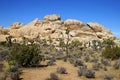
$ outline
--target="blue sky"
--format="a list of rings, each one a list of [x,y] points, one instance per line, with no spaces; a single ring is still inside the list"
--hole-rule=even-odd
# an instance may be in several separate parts
[[[6,27],[10,25],[15,22],[21,22],[25,24],[26,24],[36,18],[44,19],[42,18],[46,15],[53,14],[57,14],[61,15],[62,19],[63,20],[70,19],[68,18],[75,19],[82,21],[83,23],[92,22],[97,22],[101,24],[107,28],[108,28],[118,37],[120,37],[120,0],[0,0],[0,26]]]

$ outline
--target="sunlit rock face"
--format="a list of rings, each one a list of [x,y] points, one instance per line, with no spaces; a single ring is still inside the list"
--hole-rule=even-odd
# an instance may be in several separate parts
[[[44,18],[44,20],[49,21],[54,21],[61,20],[61,17],[58,15],[54,14],[52,15],[46,15]]]
[[[24,26],[24,24],[17,22],[14,23],[7,28],[14,29],[18,29]]]

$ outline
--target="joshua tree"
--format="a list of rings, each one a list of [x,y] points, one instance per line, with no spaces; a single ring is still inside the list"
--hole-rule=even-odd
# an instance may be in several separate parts
[[[93,50],[97,50],[97,43],[96,45],[97,42],[98,41],[94,40],[92,42],[93,47],[92,45],[93,49]]]
[[[53,41],[51,37],[49,35],[49,41],[48,39],[50,46],[50,51],[52,51],[52,45]]]
[[[26,37],[22,37],[23,43],[24,44],[26,44]]]
[[[68,52],[69,54],[68,50],[69,52],[68,48],[69,50],[69,46],[70,34],[70,29],[68,27],[66,30],[67,39],[66,46],[66,54],[68,58]]]
[[[62,50],[63,52],[64,50],[65,45],[64,41],[64,37],[63,32],[62,33],[61,31],[59,36],[62,36],[58,39],[59,41],[59,46]]]
[[[63,38],[59,38],[59,45],[62,49],[63,51],[65,46],[64,39]]]
[[[9,36],[7,37],[6,38],[7,45],[8,47],[12,46],[12,40],[11,42],[12,36]]]

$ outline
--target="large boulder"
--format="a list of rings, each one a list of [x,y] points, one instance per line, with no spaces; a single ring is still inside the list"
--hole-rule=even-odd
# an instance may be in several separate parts
[[[49,21],[54,21],[61,20],[61,17],[58,15],[54,14],[52,15],[48,15],[44,17],[44,20]]]
[[[81,28],[82,28],[83,24],[82,22],[74,19],[69,19],[64,21],[64,25],[65,27],[69,27],[70,30],[77,30]]]
[[[9,31],[9,35],[10,35],[15,38],[21,37],[21,34],[19,34],[18,29],[10,29]]]
[[[93,32],[94,33],[98,36],[103,39],[108,38],[116,39],[115,38],[115,37],[110,30],[101,25],[97,23],[93,23],[91,22],[86,24],[90,25],[88,26]]]
[[[0,42],[5,41],[6,41],[6,37],[10,36],[8,35],[0,35]]]
[[[64,23],[66,25],[82,25],[83,23],[81,21],[73,19],[67,19],[69,20],[65,20]]]
[[[103,26],[95,22],[94,23],[92,22],[88,22],[90,23],[86,23],[93,29],[94,29],[95,32],[105,32],[103,31],[110,33],[112,32]]]
[[[35,26],[39,27],[42,23],[42,21],[38,18],[35,19],[31,22],[24,26],[34,27]]]

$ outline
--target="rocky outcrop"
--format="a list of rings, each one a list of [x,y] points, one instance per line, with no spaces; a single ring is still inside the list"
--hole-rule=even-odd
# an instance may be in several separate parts
[[[97,23],[86,23],[88,24],[90,29],[98,36],[101,38],[115,38],[115,37],[110,30],[109,30],[103,26]]]
[[[0,35],[0,42],[5,41],[6,41],[6,37],[10,36],[8,35]]]
[[[14,23],[7,28],[14,29],[18,29],[24,26],[22,23],[16,22]]]
[[[83,25],[83,23],[77,20],[73,19],[67,19],[69,20],[65,20],[64,23],[64,24],[69,26],[72,25],[81,25],[79,26]]]
[[[78,20],[73,19],[69,19],[64,21],[61,21],[61,17],[59,15],[55,15],[56,14],[52,15],[48,15],[44,17],[44,20],[41,20],[37,18],[31,22],[25,25],[24,25],[20,23],[19,22],[15,23],[9,27],[10,28],[5,29],[1,27],[0,28],[0,34],[4,35],[9,35],[13,36],[19,43],[21,40],[21,39],[23,36],[29,39],[30,40],[37,38],[38,38],[38,36],[42,39],[49,39],[50,36],[57,44],[57,39],[60,38],[64,38],[66,41],[67,36],[66,33],[66,29],[69,28],[70,30],[70,41],[75,40],[73,39],[78,39],[78,40],[86,42],[85,41],[95,40],[93,39],[97,40],[101,40],[105,38],[111,38],[115,39],[115,37],[110,30],[109,30],[103,26],[97,23],[92,23],[92,22],[85,24],[82,22]],[[2,35],[2,39],[0,36],[0,40],[1,39],[5,40],[3,36]],[[5,34],[5,31],[3,30],[7,30],[7,34]]]
[[[8,34],[9,30],[8,29],[4,29],[1,25],[0,28],[0,35],[8,35],[9,33]]]
[[[49,21],[54,21],[61,20],[61,17],[58,15],[54,14],[52,15],[48,15],[44,17],[44,20]]]

